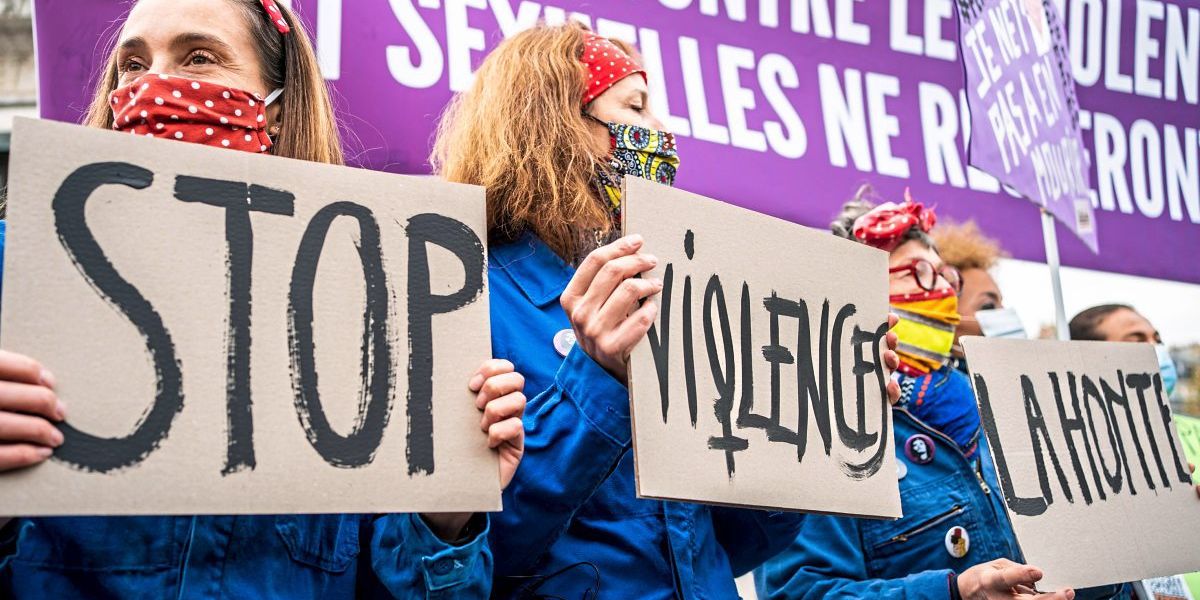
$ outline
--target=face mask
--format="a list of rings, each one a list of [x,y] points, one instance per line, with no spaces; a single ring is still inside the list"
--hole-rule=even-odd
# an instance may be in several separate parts
[[[1155,348],[1158,359],[1160,372],[1163,383],[1165,395],[1169,398],[1173,393],[1177,382],[1178,376],[1176,366],[1171,356],[1167,347],[1163,344],[1157,344]]]
[[[179,140],[258,153],[267,151],[274,145],[267,131],[266,107],[282,94],[282,89],[275,90],[265,100],[251,93],[212,83],[165,75],[148,74],[111,93],[110,101],[114,117],[113,129],[139,135]]]
[[[1015,310],[1010,308],[1003,308],[999,309],[980,310],[975,313],[975,317],[984,336],[996,338],[1005,338],[1026,339],[1027,335],[1024,326]]]
[[[893,330],[897,335],[899,343],[897,353],[901,361],[900,370],[910,375],[923,375],[941,368],[949,359],[956,327],[961,319],[958,313],[957,296],[952,288],[943,290],[890,296],[889,300],[893,312],[899,316],[899,322]]]
[[[584,116],[604,125],[609,129],[612,146],[610,161],[612,172],[601,171],[597,178],[602,195],[608,202],[615,218],[619,219],[621,204],[621,175],[628,175],[642,178],[666,185],[673,185],[679,163],[674,134],[633,125],[604,122],[584,112]]]

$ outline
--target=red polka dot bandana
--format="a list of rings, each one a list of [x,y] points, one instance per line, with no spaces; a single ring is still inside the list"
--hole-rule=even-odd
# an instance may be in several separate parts
[[[916,227],[927,234],[936,224],[936,216],[932,208],[927,208],[921,203],[913,201],[910,191],[905,189],[905,203],[899,204],[889,202],[880,205],[856,219],[853,225],[853,235],[865,244],[890,252],[896,248],[910,229]]]
[[[581,59],[587,70],[588,76],[586,88],[582,101],[585,106],[622,79],[635,73],[639,74],[645,79],[647,74],[636,62],[609,39],[588,32],[585,41],[585,45]]]
[[[113,129],[134,134],[179,140],[258,153],[267,152],[273,144],[266,131],[267,120],[265,109],[278,91],[265,101],[254,94],[212,83],[165,75],[148,74],[111,93],[110,102],[114,117]]]
[[[288,34],[291,30],[274,0],[261,0],[263,7],[272,23],[281,34]]]

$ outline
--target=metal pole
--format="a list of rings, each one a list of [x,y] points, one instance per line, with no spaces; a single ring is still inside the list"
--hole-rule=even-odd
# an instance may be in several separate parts
[[[1041,209],[1043,236],[1045,244],[1047,263],[1049,267],[1055,307],[1056,327],[1058,340],[1069,340],[1068,322],[1066,316],[1061,282],[1060,263],[1054,218],[1047,210]]]

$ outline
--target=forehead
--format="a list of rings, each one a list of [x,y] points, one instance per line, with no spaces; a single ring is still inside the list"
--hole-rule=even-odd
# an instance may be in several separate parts
[[[964,285],[964,291],[969,291],[972,293],[998,292],[998,287],[993,277],[985,269],[973,268],[962,271],[961,275]]]
[[[1109,330],[1110,333],[1119,335],[1127,332],[1138,331],[1146,331],[1153,332],[1154,328],[1150,322],[1137,312],[1127,309],[1122,308],[1115,311],[1102,321],[1100,326]]]
[[[241,9],[229,0],[139,0],[132,9],[122,29],[118,43],[134,37],[141,38],[151,45],[168,43],[182,34],[199,33],[213,36],[232,46],[250,44],[250,33]]]
[[[616,94],[622,95],[639,92],[645,92],[647,89],[647,85],[643,76],[638,73],[634,73],[623,78],[609,89]]]
[[[936,265],[940,264],[940,256],[933,250],[920,241],[914,240],[910,240],[905,242],[893,250],[890,256],[890,262],[894,264],[898,263],[907,262],[916,259],[924,259]]]

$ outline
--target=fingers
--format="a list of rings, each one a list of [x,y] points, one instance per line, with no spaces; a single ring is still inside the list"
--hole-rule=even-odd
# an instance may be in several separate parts
[[[494,449],[505,444],[510,444],[518,450],[523,450],[524,442],[524,428],[521,418],[513,417],[497,423],[488,428],[488,442],[489,448]]]
[[[899,323],[899,318],[897,314],[893,313],[888,313],[888,326],[889,330],[895,327]]]
[[[636,310],[642,300],[660,292],[663,287],[662,280],[652,279],[629,278],[620,283],[603,305],[598,313],[596,321],[598,326],[608,329],[625,319],[627,315]]]
[[[30,444],[0,444],[0,472],[32,466],[41,463],[50,457],[53,452],[52,448]]]
[[[591,286],[593,280],[603,267],[614,259],[632,254],[640,250],[645,241],[638,234],[624,237],[591,252],[580,264],[571,280],[562,295],[562,301],[565,307],[583,297],[585,293]]]
[[[51,373],[43,367],[35,360],[24,355],[0,349],[0,379],[10,381],[34,385],[42,385],[53,389],[55,381]]]
[[[889,379],[886,387],[887,391],[889,404],[894,406],[900,400],[901,391],[898,383],[894,379]]]
[[[612,334],[611,347],[620,349],[622,354],[627,355],[641,340],[646,334],[657,315],[658,305],[648,301],[640,307],[621,323]]]
[[[640,253],[617,258],[604,265],[597,274],[579,302],[575,306],[574,311],[585,315],[589,315],[600,310],[623,282],[653,268],[657,265],[657,257]]]
[[[1037,600],[1073,600],[1075,596],[1075,591],[1069,589],[1059,591],[1039,594],[1036,596]]]
[[[488,378],[482,384],[476,396],[476,409],[483,409],[490,402],[509,394],[522,391],[524,386],[524,377],[515,371],[502,373]]]
[[[1007,591],[1019,586],[1034,587],[1037,581],[1041,580],[1043,576],[1042,571],[1034,566],[1011,564],[1000,566],[995,570],[988,572],[984,577],[985,587],[997,591]]]
[[[1195,473],[1196,468],[1194,464],[1189,462],[1188,465],[1189,473]]]
[[[50,388],[44,386],[0,380],[0,411],[26,413],[41,416],[54,421],[62,421],[65,417],[65,407]]]
[[[481,366],[473,375],[469,381],[468,386],[472,392],[479,392],[485,380],[491,377],[505,373],[514,371],[515,367],[512,362],[502,359],[497,359],[493,358],[485,361]]]
[[[883,357],[885,365],[889,372],[897,370],[900,365],[900,360],[898,355],[893,349],[889,349],[884,352]],[[889,345],[892,345],[893,339],[895,337],[895,333],[887,333]]]
[[[495,424],[514,417],[519,419],[523,415],[526,404],[526,398],[522,392],[514,392],[489,402],[483,408],[483,416],[481,420],[481,430],[486,431]]]
[[[47,420],[41,417],[14,413],[0,413],[0,441],[40,444],[44,446],[57,447],[63,443],[63,434]]]

